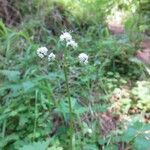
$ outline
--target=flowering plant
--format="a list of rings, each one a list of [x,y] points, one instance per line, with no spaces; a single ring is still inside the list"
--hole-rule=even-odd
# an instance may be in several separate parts
[[[66,48],[71,47],[74,49],[75,49],[79,46],[78,45],[72,37],[70,33],[65,31],[65,32],[62,33],[59,38],[60,38],[60,42],[61,42],[65,43],[66,47],[65,49],[64,47],[63,56],[63,70],[65,78],[66,87],[68,100],[69,107],[70,121],[70,147],[73,147],[72,142],[73,138],[74,124],[73,112],[71,99],[70,94],[69,80],[68,76],[68,72],[69,68],[68,63],[69,63],[67,57],[68,59],[68,49]],[[37,49],[37,55],[42,59],[47,56],[48,57],[48,61],[52,61],[56,60],[56,56],[52,51],[49,55],[48,53],[48,49],[45,47],[41,47]],[[78,56],[78,60],[80,63],[85,65],[88,64],[88,58],[89,58],[87,54],[83,53],[80,53]]]

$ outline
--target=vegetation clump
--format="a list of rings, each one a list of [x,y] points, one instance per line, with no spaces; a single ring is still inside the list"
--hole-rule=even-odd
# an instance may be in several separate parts
[[[29,0],[17,1],[1,0],[0,5],[0,100],[0,149],[5,150],[123,150],[127,149],[144,150],[149,150],[150,144],[150,85],[150,65],[149,53],[150,55],[149,38],[148,0],[141,1],[129,0],[120,1],[118,0],[82,0],[78,1],[74,0]]]

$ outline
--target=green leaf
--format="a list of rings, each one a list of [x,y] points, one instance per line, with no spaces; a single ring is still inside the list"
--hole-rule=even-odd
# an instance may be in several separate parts
[[[133,145],[136,150],[149,150],[150,146],[150,139],[147,138],[143,136],[140,136],[136,138]]]
[[[5,25],[1,20],[0,23],[0,37],[6,36],[7,34],[7,29]]]
[[[99,150],[97,146],[93,144],[88,144],[84,146],[83,149],[84,150]]]
[[[106,150],[118,150],[118,146],[116,145],[109,145],[104,148]]]
[[[58,147],[54,145],[55,146],[53,146],[47,149],[50,150],[63,150],[63,148],[62,147]]]
[[[35,83],[34,83],[30,81],[26,81],[22,83],[24,91],[27,92],[28,91],[35,86]]]
[[[122,141],[127,142],[129,142],[135,137],[137,130],[131,127],[129,127],[124,133],[122,137]]]
[[[2,139],[0,137],[0,148],[2,148],[6,146],[9,142],[17,141],[19,138],[17,134],[12,134],[8,136],[6,136],[6,137]]]
[[[20,72],[19,71],[9,70],[0,70],[0,73],[6,77],[7,77],[9,81],[17,81],[20,77]]]
[[[42,142],[38,141],[40,142],[35,142],[31,144],[27,145],[22,146],[24,147],[19,148],[19,150],[47,150],[48,146],[50,142],[49,140],[47,141],[40,141]]]
[[[19,122],[19,126],[23,126],[22,127],[29,121],[26,115],[20,115]]]

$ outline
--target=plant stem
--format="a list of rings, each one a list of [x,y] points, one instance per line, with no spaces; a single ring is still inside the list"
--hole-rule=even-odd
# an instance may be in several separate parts
[[[73,135],[73,127],[74,129],[73,118],[72,107],[70,93],[69,87],[68,74],[67,75],[68,70],[67,57],[67,51],[65,48],[64,55],[64,67],[63,65],[65,78],[66,86],[67,94],[69,106],[70,120],[70,146],[71,150],[73,149],[73,145],[72,141]]]
[[[38,112],[37,103],[38,91],[36,90],[35,104],[35,108],[34,113],[35,117],[34,120],[34,124],[33,137],[33,142],[35,140],[36,136],[36,132],[37,124],[37,120]]]
[[[6,137],[5,136],[6,126],[6,122],[7,122],[5,118],[2,129],[2,138]]]

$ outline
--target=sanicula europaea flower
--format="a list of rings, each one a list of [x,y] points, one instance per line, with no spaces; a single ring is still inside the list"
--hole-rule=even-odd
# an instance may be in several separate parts
[[[66,32],[63,32],[60,36],[60,41],[63,42],[63,41],[67,43],[66,44],[67,47],[70,46],[73,48],[76,48],[78,45],[72,37],[70,33],[65,31]]]
[[[48,49],[45,47],[41,47],[37,49],[37,54],[40,58],[44,58],[42,57],[47,56]]]
[[[74,48],[75,48],[79,45],[73,40],[69,40],[71,41],[68,41],[66,45],[68,46],[66,47],[71,46]]]
[[[78,57],[80,63],[87,64],[88,62],[88,55],[84,53],[80,53]]]
[[[67,57],[68,59],[68,53],[69,55],[67,48],[67,47],[71,47],[75,49],[76,47],[77,49],[78,45],[72,37],[70,33],[65,31],[66,32],[63,32],[60,36],[60,41],[65,43],[66,45],[66,47],[63,52],[64,59],[62,60],[64,60],[63,65],[64,77],[65,75],[66,88],[68,100],[70,117],[70,145],[72,149],[73,145],[72,142],[74,127],[74,123],[73,118],[74,120],[73,114],[71,98],[70,93],[69,83],[68,72],[69,68],[68,67],[68,62],[69,64]],[[56,58],[55,54],[52,51],[49,55],[48,53],[48,49],[45,47],[41,47],[37,49],[37,55],[41,58],[45,57],[46,56],[48,57],[48,61],[54,61]],[[85,64],[89,63],[88,62],[88,55],[84,53],[80,53],[78,57],[80,63]],[[92,130],[90,129],[89,128],[87,132],[90,134],[92,134]]]
[[[50,53],[48,56],[48,61],[54,61],[56,57],[54,53]]]
[[[66,32],[63,32],[60,36],[60,41],[64,41],[68,42],[68,41],[72,40],[72,37],[70,33],[65,31]]]

